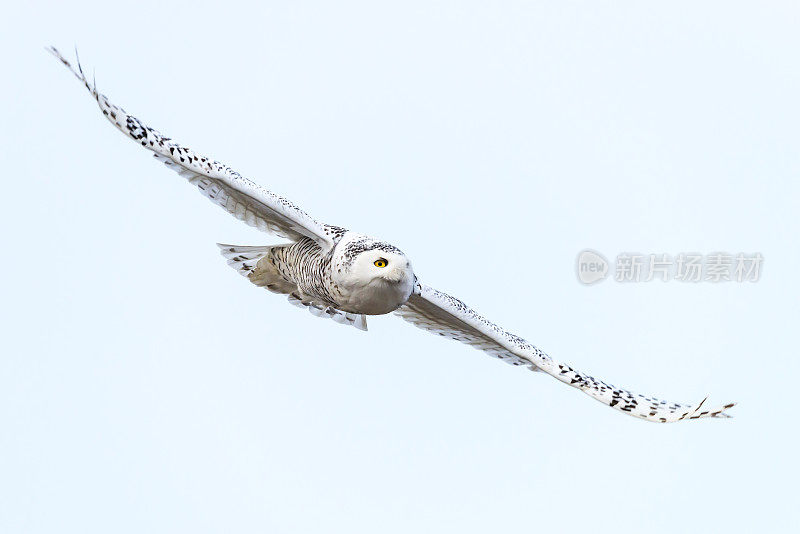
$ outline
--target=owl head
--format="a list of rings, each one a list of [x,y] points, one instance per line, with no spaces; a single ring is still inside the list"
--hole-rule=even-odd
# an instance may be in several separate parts
[[[373,314],[388,313],[403,304],[410,297],[415,278],[411,264],[403,252],[393,245],[365,236],[348,232],[337,245],[332,266],[334,280],[357,304],[362,313]]]

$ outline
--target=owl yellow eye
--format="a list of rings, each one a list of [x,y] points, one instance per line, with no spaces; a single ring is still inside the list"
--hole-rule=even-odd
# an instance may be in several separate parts
[[[386,267],[388,263],[386,259],[380,258],[374,262],[374,265],[377,267],[382,268]]]

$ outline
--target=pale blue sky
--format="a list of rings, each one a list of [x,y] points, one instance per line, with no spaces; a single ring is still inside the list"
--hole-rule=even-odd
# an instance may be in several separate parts
[[[2,351],[0,359],[0,529],[3,533],[410,532],[789,532],[797,499],[796,347],[800,254],[797,247],[800,8],[795,3],[685,2],[399,2],[128,2],[77,2],[16,2],[3,10],[0,163],[4,173]],[[228,164],[322,219],[391,240],[410,256],[422,281],[460,297],[495,321],[577,368],[623,387],[677,401],[736,400],[735,418],[658,426],[627,418],[547,376],[512,368],[460,344],[434,337],[391,316],[371,319],[368,334],[314,318],[238,277],[217,253],[216,241],[258,245],[277,241],[230,218],[106,123],[86,93],[42,47],[51,43],[70,54],[75,43],[102,92],[161,131]],[[575,278],[574,257],[587,246],[604,253],[761,252],[765,259],[761,282],[753,284],[614,283],[583,287]]]

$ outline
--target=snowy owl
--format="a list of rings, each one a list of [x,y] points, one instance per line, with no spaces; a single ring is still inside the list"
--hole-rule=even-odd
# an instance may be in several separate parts
[[[367,329],[366,316],[393,313],[423,329],[470,345],[512,365],[546,373],[623,413],[654,422],[669,422],[707,417],[727,417],[726,410],[735,404],[708,406],[704,400],[696,404],[679,404],[637,394],[608,384],[551,358],[538,348],[489,321],[458,299],[421,283],[404,253],[393,245],[359,233],[317,221],[291,202],[243,177],[226,165],[197,153],[153,129],[111,102],[88,81],[78,61],[76,70],[54,47],[48,49],[80,80],[97,102],[104,116],[123,133],[153,153],[154,157],[195,185],[203,195],[242,221],[261,230],[288,239],[287,243],[268,246],[218,245],[229,265],[254,284],[275,293],[286,295],[292,304],[309,310],[312,314],[363,330]]]

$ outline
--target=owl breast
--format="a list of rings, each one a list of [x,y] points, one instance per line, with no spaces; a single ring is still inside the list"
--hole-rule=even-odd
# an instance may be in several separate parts
[[[401,280],[393,281],[377,278],[362,286],[354,287],[341,291],[337,298],[340,310],[368,315],[380,315],[390,313],[404,304],[410,296],[413,289],[413,278],[405,277]]]

